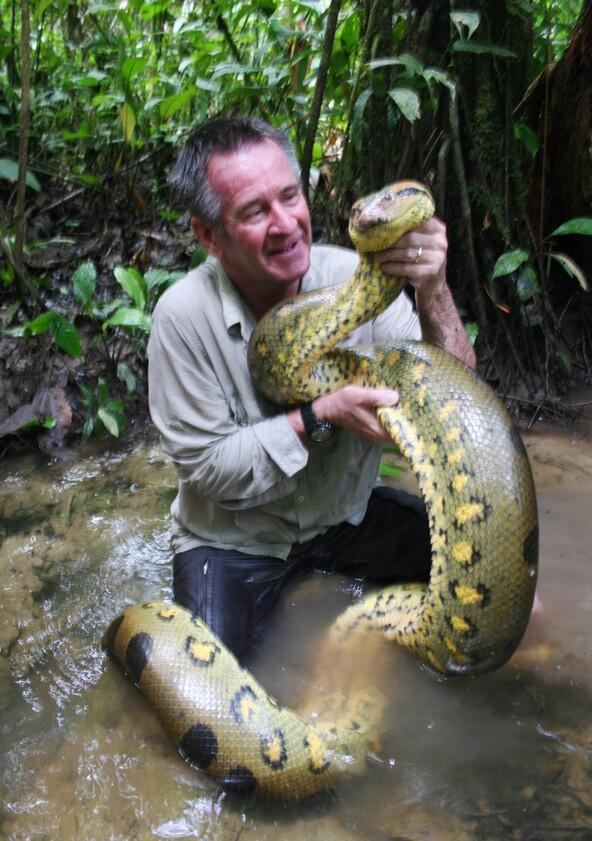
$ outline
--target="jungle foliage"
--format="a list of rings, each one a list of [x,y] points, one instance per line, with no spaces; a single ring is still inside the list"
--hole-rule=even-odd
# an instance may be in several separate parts
[[[176,150],[194,125],[215,112],[255,114],[287,129],[301,160],[318,235],[345,243],[347,214],[353,198],[398,177],[415,177],[430,182],[451,237],[449,280],[478,349],[481,371],[514,406],[538,411],[557,404],[565,385],[576,377],[591,379],[587,250],[580,245],[592,235],[592,149],[582,141],[579,190],[558,222],[549,215],[548,174],[558,163],[549,154],[549,79],[566,56],[575,74],[591,80],[591,59],[577,60],[574,44],[591,52],[590,0],[473,0],[464,9],[443,0],[203,0],[0,0],[0,309],[4,377],[19,369],[15,359],[23,342],[35,344],[21,400],[57,380],[73,398],[80,429],[87,435],[103,430],[119,435],[124,419],[143,403],[146,340],[152,307],[163,289],[204,256],[187,234],[187,220],[171,196],[165,180]],[[4,394],[5,414],[17,407],[16,396]],[[544,90],[534,105],[530,90]]]

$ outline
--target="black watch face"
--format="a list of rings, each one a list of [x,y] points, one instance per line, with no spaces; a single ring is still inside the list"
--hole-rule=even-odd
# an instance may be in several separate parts
[[[311,431],[310,436],[313,441],[319,443],[323,442],[327,440],[331,437],[333,433],[333,429],[329,427],[324,427],[320,426]]]

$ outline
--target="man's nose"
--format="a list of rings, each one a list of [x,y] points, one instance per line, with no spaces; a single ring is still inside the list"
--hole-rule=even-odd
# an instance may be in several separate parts
[[[270,224],[270,233],[275,234],[287,234],[292,232],[297,224],[297,220],[291,212],[289,208],[284,207],[281,203],[273,203]]]

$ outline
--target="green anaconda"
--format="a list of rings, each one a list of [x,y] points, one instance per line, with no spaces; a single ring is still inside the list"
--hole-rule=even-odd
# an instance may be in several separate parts
[[[343,648],[353,630],[371,628],[400,643],[437,672],[451,675],[478,673],[497,668],[511,656],[527,625],[535,590],[538,550],[536,501],[529,463],[517,429],[490,388],[462,363],[432,345],[405,340],[352,350],[336,347],[347,334],[385,308],[399,294],[405,282],[380,272],[373,255],[431,216],[434,204],[428,190],[417,182],[401,182],[359,201],[353,208],[349,231],[361,257],[357,272],[347,284],[301,295],[279,305],[261,320],[250,342],[249,363],[254,382],[266,396],[279,403],[301,403],[348,383],[395,388],[401,393],[398,405],[377,409],[378,418],[411,464],[429,515],[432,552],[431,577],[427,585],[388,586],[357,602],[338,619],[330,633]],[[277,704],[202,622],[177,605],[151,604],[129,607],[108,629],[105,643],[147,697],[183,755],[228,789],[296,799],[333,786],[345,770],[362,761],[369,748],[374,699],[360,697],[341,720],[315,725]]]

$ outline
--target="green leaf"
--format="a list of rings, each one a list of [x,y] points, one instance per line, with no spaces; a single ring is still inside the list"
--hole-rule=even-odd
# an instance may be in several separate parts
[[[556,352],[556,356],[561,362],[565,368],[569,375],[572,373],[573,362],[572,357],[565,353],[560,351]]]
[[[124,405],[122,400],[118,399],[112,399],[107,401],[103,404],[105,408],[112,412],[116,414],[120,414],[122,412]]]
[[[81,391],[83,395],[82,401],[85,407],[89,409],[93,406],[94,400],[94,395],[91,389],[87,386],[79,382],[78,386]]]
[[[36,9],[32,18],[36,21],[40,19],[47,9],[52,3],[55,0],[40,0],[39,4]]]
[[[114,269],[114,274],[118,282],[124,290],[132,299],[138,309],[144,310],[146,305],[146,284],[144,279],[138,270],[132,267],[126,268],[120,266]]]
[[[83,426],[82,434],[83,440],[88,441],[94,432],[96,423],[95,418],[91,417],[86,420]]]
[[[355,121],[361,120],[363,116],[364,111],[369,100],[372,94],[372,90],[369,88],[361,92],[356,101],[353,111],[353,117]]]
[[[0,179],[7,180],[16,183],[18,179],[18,164],[16,161],[6,158],[0,158]],[[31,172],[27,170],[25,178],[26,185],[39,193],[41,190],[41,186],[38,180]]]
[[[479,324],[476,322],[466,322],[464,326],[470,341],[471,345],[474,345],[478,336],[480,331]]]
[[[98,403],[101,405],[105,403],[108,397],[108,390],[106,382],[103,376],[98,377]]]
[[[103,327],[105,331],[108,327],[115,326],[120,326],[130,328],[138,328],[145,332],[150,332],[151,319],[149,315],[141,310],[133,308],[119,308],[110,319],[104,322]]]
[[[386,462],[381,462],[379,466],[379,475],[382,477],[398,477],[406,473],[405,467],[390,464]]]
[[[386,57],[369,61],[367,65],[370,70],[374,70],[386,66],[391,66],[395,65],[400,66],[404,66],[411,76],[421,73],[423,69],[422,65],[415,57],[408,54],[403,54],[396,57]]]
[[[85,75],[77,78],[76,81],[77,86],[82,87],[97,87],[103,80],[108,78],[108,74],[104,72],[96,70],[91,70]]]
[[[190,267],[191,269],[195,268],[203,263],[208,257],[208,252],[199,243],[196,247],[192,253],[190,260]]]
[[[24,335],[39,335],[48,331],[51,333],[52,338],[59,347],[73,357],[80,357],[82,353],[78,331],[72,323],[63,316],[52,311],[48,311],[32,321],[29,322],[24,325]]]
[[[228,75],[233,75],[250,74],[259,72],[261,68],[257,65],[245,65],[237,63],[227,62],[221,62],[216,67],[212,75],[213,79]]]
[[[120,362],[117,366],[117,378],[125,384],[128,394],[134,393],[136,389],[136,377],[126,363]]]
[[[48,331],[57,314],[50,311],[45,313],[33,320],[28,322],[24,326],[24,331],[26,335],[39,335]]]
[[[160,291],[170,286],[178,280],[185,274],[181,271],[172,271],[168,269],[158,268],[147,270],[145,277],[147,287],[151,292],[155,287]]]
[[[36,417],[28,420],[21,424],[16,431],[17,433],[21,432],[25,432],[33,428],[37,428],[41,427],[47,429],[53,429],[56,425],[56,421],[54,417],[50,415],[48,415],[43,418]]]
[[[166,9],[169,0],[152,0],[152,2],[146,2],[141,5],[140,12],[140,16],[145,22],[152,19]]]
[[[505,47],[501,47],[496,45],[482,42],[470,41],[456,41],[452,43],[452,51],[479,54],[488,54],[503,58],[516,58],[515,53]]]
[[[163,120],[165,120],[171,117],[178,111],[186,105],[189,104],[195,95],[195,88],[191,87],[181,92],[168,97],[160,101],[159,106],[160,115]]]
[[[195,84],[198,89],[203,90],[214,93],[218,93],[221,89],[221,83],[214,81],[209,80],[199,77],[194,80]]]
[[[98,409],[97,415],[100,419],[110,434],[115,437],[119,437],[120,433],[120,422],[118,417],[114,414],[113,414],[103,407]]]
[[[91,261],[87,261],[79,266],[74,273],[72,279],[74,292],[75,296],[83,305],[88,306],[92,299],[95,291],[97,274],[95,264]]]
[[[78,176],[79,180],[84,184],[91,186],[100,186],[102,183],[102,178],[89,173],[84,173]]]
[[[456,85],[448,74],[435,68],[426,68],[421,74],[428,84],[433,81],[434,81],[447,87],[450,93],[452,100],[455,98],[457,89]]]
[[[517,280],[517,290],[519,299],[523,302],[527,301],[535,297],[540,292],[536,273],[532,267],[526,266],[524,270],[520,271]]]
[[[120,110],[120,119],[122,127],[124,139],[127,144],[131,144],[136,124],[136,116],[134,110],[130,104],[126,101],[122,106]]]
[[[67,319],[60,315],[56,314],[56,316],[50,327],[50,332],[55,343],[63,350],[73,357],[81,357],[82,351],[78,332],[75,326]]]
[[[569,220],[561,225],[549,235],[551,237],[556,236],[578,234],[592,236],[592,217],[577,217]]]
[[[136,76],[144,71],[147,65],[147,59],[142,57],[130,56],[124,60],[121,70],[122,76],[129,81],[135,76]]]
[[[456,12],[450,12],[449,16],[459,35],[459,37],[463,38],[465,27],[467,30],[467,39],[470,39],[480,24],[480,13],[471,11],[458,11]]]
[[[493,270],[492,279],[507,275],[513,272],[528,259],[528,253],[522,249],[518,249],[501,255],[496,262]]]
[[[412,89],[399,87],[389,90],[389,96],[395,103],[405,118],[410,122],[413,122],[420,117],[420,101],[418,96]]]
[[[295,6],[300,6],[306,9],[309,9],[320,14],[323,10],[323,3],[319,0],[292,0],[292,4]]]
[[[533,157],[537,154],[539,147],[539,139],[537,134],[527,125],[521,122],[514,123],[513,129],[514,137],[520,141],[525,147],[531,156]]]
[[[3,326],[8,326],[19,309],[21,305],[21,301],[18,299],[11,304],[6,306],[0,318]]]
[[[561,265],[570,276],[576,279],[584,291],[589,292],[589,287],[586,276],[582,269],[580,267],[569,255],[559,252],[552,252],[548,255]]]

